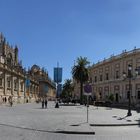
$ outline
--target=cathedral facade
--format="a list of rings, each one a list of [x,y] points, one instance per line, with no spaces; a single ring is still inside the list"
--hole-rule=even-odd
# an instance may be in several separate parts
[[[24,69],[21,62],[20,60],[19,62],[18,52],[18,48],[17,46],[13,47],[9,45],[6,41],[6,40],[2,34],[0,34],[0,104],[8,104],[10,99],[12,99],[13,103],[26,103],[36,101],[39,99],[39,83],[40,83],[37,77],[29,71],[26,71],[25,67]]]

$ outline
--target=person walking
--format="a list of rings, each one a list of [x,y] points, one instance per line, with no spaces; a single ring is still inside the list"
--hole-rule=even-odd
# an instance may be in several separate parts
[[[8,100],[11,107],[12,107],[13,103],[12,96],[9,96]]]
[[[47,99],[45,99],[45,108],[47,108]]]
[[[42,101],[42,110],[44,107],[44,98]]]

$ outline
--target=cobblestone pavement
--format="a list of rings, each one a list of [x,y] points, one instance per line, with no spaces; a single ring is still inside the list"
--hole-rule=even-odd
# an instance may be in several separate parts
[[[135,139],[135,140],[139,139],[140,135],[140,125],[138,124],[140,121],[140,113],[133,111],[132,112],[133,115],[130,117],[126,117],[127,110],[116,109],[100,107],[98,108],[90,106],[89,111],[89,123],[86,123],[86,106],[60,106],[60,108],[54,108],[55,105],[54,102],[48,102],[48,109],[41,109],[41,104],[23,104],[15,105],[12,107],[4,106],[0,106],[0,140],[66,140],[74,139],[77,140],[91,140],[89,139],[96,140],[117,140],[122,139],[131,140]],[[54,132],[82,132],[86,134],[69,134],[56,133]],[[87,134],[84,132],[95,132],[95,135]],[[115,126],[108,126],[108,124],[118,124]],[[90,126],[91,123],[94,126]],[[105,126],[100,126],[102,124]],[[125,126],[125,124],[129,124]]]

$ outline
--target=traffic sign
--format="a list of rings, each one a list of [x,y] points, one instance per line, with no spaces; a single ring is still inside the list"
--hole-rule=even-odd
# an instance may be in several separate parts
[[[91,95],[92,91],[92,86],[90,84],[86,84],[84,87],[84,95],[88,96]]]

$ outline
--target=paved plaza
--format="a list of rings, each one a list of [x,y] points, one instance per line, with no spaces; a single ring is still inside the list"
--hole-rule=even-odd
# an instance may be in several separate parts
[[[127,110],[102,107],[89,106],[89,121],[87,124],[87,107],[78,105],[76,106],[65,106],[63,105],[59,108],[55,108],[55,102],[48,102],[48,109],[42,109],[40,104],[33,103],[25,104],[19,104],[12,107],[6,106],[0,106],[0,140],[66,140],[72,140],[70,139],[79,140],[107,140],[107,139],[112,140],[117,140],[121,139],[130,140],[134,140],[132,139],[138,140],[140,137],[140,112],[132,111],[133,116],[127,117],[126,118]]]

